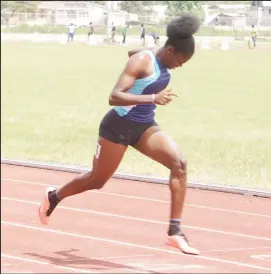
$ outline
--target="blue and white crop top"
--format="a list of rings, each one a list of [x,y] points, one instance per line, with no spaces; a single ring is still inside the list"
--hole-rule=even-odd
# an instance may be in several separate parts
[[[153,64],[153,72],[150,76],[140,79],[135,80],[133,86],[126,92],[138,95],[143,95],[156,94],[165,89],[170,81],[170,75],[169,71],[166,67],[161,64],[152,51],[146,50],[152,60]],[[121,116],[129,120],[140,123],[150,123],[154,121],[155,112],[156,106],[155,104],[137,104],[139,105],[125,106],[118,106],[114,107],[115,111]]]

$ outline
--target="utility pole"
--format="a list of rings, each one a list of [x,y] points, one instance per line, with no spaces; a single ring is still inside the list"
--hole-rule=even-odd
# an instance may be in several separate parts
[[[107,13],[107,35],[108,41],[110,41],[111,35],[112,19],[112,6],[113,2],[111,1],[106,1]]]
[[[262,5],[262,1],[257,1],[257,28],[259,29],[262,19],[262,10],[263,12]]]

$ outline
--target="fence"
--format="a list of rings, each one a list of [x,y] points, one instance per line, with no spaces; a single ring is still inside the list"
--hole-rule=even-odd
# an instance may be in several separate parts
[[[1,12],[1,25],[5,27],[12,27],[21,25],[38,26],[43,26],[48,25],[55,26],[68,25],[69,23],[73,23],[79,26],[88,26],[90,21],[95,25],[103,25],[107,24],[107,17],[104,13],[96,14],[92,14],[88,12],[82,12],[72,13],[64,11],[53,12],[43,13],[19,13]],[[116,26],[124,24],[129,18],[129,13],[116,13],[116,12],[112,14],[114,22]]]
[[[1,25],[2,32],[24,32],[29,33],[33,32],[44,33],[66,33],[68,24],[72,21],[76,23],[79,28],[76,33],[85,33],[88,25],[91,20],[91,17],[79,17],[75,20],[69,15],[61,15],[54,13],[13,13],[1,12]],[[215,14],[206,18],[202,18],[202,25],[197,35],[206,36],[248,36],[251,30],[251,26],[254,22],[258,22],[257,17],[239,15],[231,16],[228,14]],[[140,31],[140,23],[144,23],[146,28],[147,32],[154,32],[160,35],[165,35],[165,25],[170,21],[171,17],[163,18],[155,15],[137,16],[137,20],[128,20],[130,16],[122,14],[123,15],[116,15],[113,21],[118,22],[117,32],[121,32],[122,25],[126,22],[129,22],[128,35],[137,35]],[[258,24],[257,29],[259,36],[267,37],[271,37],[271,13],[270,16],[262,16],[260,25]],[[99,17],[94,23],[94,30],[96,34],[106,34],[106,17]]]

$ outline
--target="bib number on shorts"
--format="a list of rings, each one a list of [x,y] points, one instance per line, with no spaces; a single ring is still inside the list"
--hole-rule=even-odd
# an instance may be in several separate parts
[[[98,159],[100,155],[101,150],[101,146],[98,142],[96,149],[95,157]]]

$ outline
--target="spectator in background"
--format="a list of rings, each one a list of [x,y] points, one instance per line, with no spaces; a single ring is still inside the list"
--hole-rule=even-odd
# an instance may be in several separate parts
[[[75,33],[76,27],[72,22],[68,27],[68,44],[70,41],[73,42],[74,35]]]
[[[251,42],[250,40],[249,47],[250,48],[256,48],[256,41],[257,35],[258,35],[254,25],[252,25],[251,36],[252,43]],[[251,45],[253,43],[253,46]]]
[[[125,23],[122,29],[122,33],[123,39],[121,44],[124,45],[122,44],[126,44],[126,40],[127,30],[127,24]]]
[[[112,21],[111,35],[111,38],[112,42],[115,42],[115,39],[116,27]]]
[[[153,37],[155,45],[159,45],[159,40],[160,38],[158,34],[155,33],[157,32],[152,32],[150,35]]]
[[[89,23],[88,37],[88,42],[89,40],[90,35],[93,35],[94,31],[92,22]]]
[[[143,45],[144,47],[145,43],[145,28],[144,24],[141,24],[141,30],[140,39],[143,40],[142,46]]]

